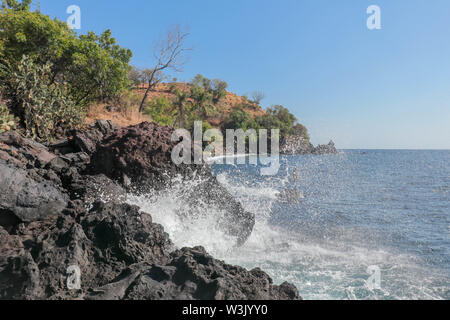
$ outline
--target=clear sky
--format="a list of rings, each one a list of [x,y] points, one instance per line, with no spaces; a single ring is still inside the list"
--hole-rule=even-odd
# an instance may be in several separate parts
[[[132,63],[141,67],[151,67],[153,43],[171,26],[178,24],[189,27],[191,34],[188,45],[194,47],[183,73],[174,76],[181,80],[189,80],[198,73],[210,78],[219,78],[228,82],[231,91],[242,95],[257,90],[265,93],[264,108],[277,103],[286,106],[309,128],[313,143],[326,143],[332,138],[339,148],[381,148],[450,149],[450,0],[444,0],[233,0],[131,0],[127,1],[109,0],[40,0],[41,12],[63,20],[67,20],[66,8],[70,5],[79,5],[82,13],[82,33],[92,30],[98,33],[109,28],[122,46],[132,49],[134,55]],[[368,30],[366,8],[374,4],[381,8],[381,30]]]

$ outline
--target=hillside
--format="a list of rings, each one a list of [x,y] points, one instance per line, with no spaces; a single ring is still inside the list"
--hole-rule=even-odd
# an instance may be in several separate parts
[[[242,110],[249,114],[253,118],[264,115],[266,112],[258,105],[243,97],[231,92],[227,91],[225,96],[215,105],[216,111],[214,115],[210,116],[207,120],[214,126],[221,127],[226,119],[228,119],[228,115],[239,106],[243,106]],[[160,96],[165,96],[171,101],[175,99],[175,95],[171,90],[171,83],[161,83],[149,94],[148,99],[149,101]],[[189,92],[192,85],[181,82],[176,84],[176,87],[183,92]],[[148,86],[145,84],[141,84],[136,90],[136,91],[142,99]]]

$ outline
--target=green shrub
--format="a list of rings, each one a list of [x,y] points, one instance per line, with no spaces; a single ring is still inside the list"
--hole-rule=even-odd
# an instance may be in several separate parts
[[[17,126],[17,119],[11,114],[9,110],[5,104],[0,104],[0,133],[2,133],[6,131],[14,130]]]
[[[52,83],[65,83],[65,88],[77,104],[87,105],[92,102],[101,100],[105,101],[121,94],[122,90],[128,87],[130,83],[128,75],[130,69],[129,62],[132,55],[131,51],[120,47],[112,36],[111,31],[107,30],[100,35],[96,35],[92,32],[79,36],[63,22],[36,11],[32,12],[29,7],[30,1],[25,1],[20,4],[15,0],[9,0],[4,2],[4,7],[0,14],[0,63],[16,68],[24,55],[29,56],[36,64],[43,65],[50,62],[52,67],[48,72]],[[9,79],[9,74],[0,72],[0,83]]]
[[[175,119],[175,112],[173,107],[167,97],[163,95],[159,96],[149,101],[144,109],[143,113],[151,117],[153,121],[161,125],[168,126],[173,126]]]
[[[85,111],[83,107],[77,106],[68,94],[66,88],[63,84],[53,83],[51,77],[52,65],[48,63],[43,65],[36,64],[31,58],[24,56],[16,69],[15,68],[3,66],[3,70],[7,70],[10,75],[6,86],[14,91],[8,96],[15,111],[20,117],[25,126],[25,132],[27,136],[43,141],[51,141],[59,135],[63,135],[69,130],[79,127],[83,123],[85,116]]]

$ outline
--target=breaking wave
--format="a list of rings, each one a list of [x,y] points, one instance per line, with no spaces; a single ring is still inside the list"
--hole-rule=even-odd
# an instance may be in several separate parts
[[[388,198],[385,191],[390,187],[387,178],[380,176],[382,169],[372,170],[370,174],[377,178],[370,181],[364,180],[371,163],[359,153],[346,153],[338,156],[296,157],[283,157],[282,168],[277,176],[261,178],[257,167],[248,165],[236,166],[213,166],[217,178],[243,205],[245,209],[256,215],[256,222],[252,235],[242,247],[236,248],[233,240],[217,227],[217,219],[221,208],[200,204],[194,209],[187,205],[182,195],[198,181],[181,181],[163,192],[129,197],[129,202],[140,206],[142,210],[151,214],[155,222],[162,224],[177,247],[202,245],[215,257],[248,268],[259,267],[265,271],[278,283],[289,281],[296,285],[304,299],[450,299],[448,259],[448,233],[441,234],[442,241],[439,245],[432,241],[435,234],[422,234],[420,222],[411,222],[408,230],[403,227],[404,220],[398,220],[397,214],[411,213],[410,209],[401,209],[393,202],[404,201],[405,195],[392,192]],[[288,203],[281,201],[279,195],[285,188],[298,188],[306,197],[299,203]],[[378,267],[380,283],[376,288],[370,287],[371,275],[369,267]],[[444,230],[448,225],[448,201],[435,223],[444,223]],[[294,167],[298,169],[300,176],[297,181],[293,181],[289,171]],[[386,176],[399,168],[386,168]],[[435,194],[436,186],[428,191]],[[413,214],[419,215],[424,212],[419,210]]]

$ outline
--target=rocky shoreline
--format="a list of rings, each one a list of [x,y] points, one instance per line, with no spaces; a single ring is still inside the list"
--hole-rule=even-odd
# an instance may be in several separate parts
[[[280,149],[280,154],[285,155],[302,155],[311,154],[316,155],[335,154],[339,153],[335,146],[334,142],[330,141],[328,145],[319,145],[315,147],[310,141],[302,137],[298,136],[289,136],[283,141],[282,141]]]
[[[203,247],[189,248],[176,248],[161,225],[153,223],[151,215],[143,212],[137,207],[126,203],[127,193],[161,190],[172,183],[174,177],[199,181],[195,188],[186,192],[186,199],[193,207],[199,201],[222,207],[221,226],[240,246],[251,234],[255,220],[218,182],[207,166],[186,165],[176,166],[169,160],[174,143],[170,141],[173,129],[150,123],[120,129],[108,121],[98,121],[86,130],[72,132],[69,138],[47,146],[29,140],[12,131],[0,134],[0,299],[53,299],[57,300],[76,299],[96,300],[213,299],[240,299],[296,300],[301,298],[297,289],[291,284],[274,285],[271,278],[259,268],[251,270],[229,265],[210,256]],[[75,270],[79,270],[81,282],[79,287],[70,286]]]

